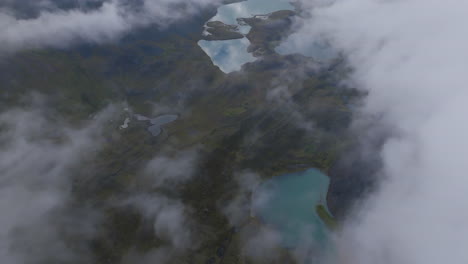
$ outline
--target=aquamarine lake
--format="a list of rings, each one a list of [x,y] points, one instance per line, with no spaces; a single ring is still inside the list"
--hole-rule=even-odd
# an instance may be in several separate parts
[[[316,213],[316,205],[323,204],[326,208],[326,196],[329,185],[329,177],[316,169],[308,169],[303,171],[276,176],[262,183],[253,194],[253,214],[265,224],[279,232],[282,238],[281,242],[284,247],[292,249],[299,247],[304,244],[322,246],[326,243],[328,230],[325,224]]]

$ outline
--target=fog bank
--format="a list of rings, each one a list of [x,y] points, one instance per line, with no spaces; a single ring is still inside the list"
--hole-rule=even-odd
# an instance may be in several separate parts
[[[305,2],[311,12],[311,18],[305,20],[288,41],[310,46],[316,38],[325,38],[335,49],[342,51],[353,71],[349,81],[359,88],[369,92],[361,116],[381,116],[380,122],[391,129],[392,136],[388,139],[379,153],[383,162],[378,190],[358,207],[354,214],[346,223],[337,240],[338,250],[344,263],[465,263],[468,259],[468,252],[465,248],[468,243],[467,183],[468,125],[464,122],[468,107],[465,101],[468,97],[467,80],[468,35],[464,33],[466,29],[468,2],[453,0],[401,0],[395,1],[367,0]]]

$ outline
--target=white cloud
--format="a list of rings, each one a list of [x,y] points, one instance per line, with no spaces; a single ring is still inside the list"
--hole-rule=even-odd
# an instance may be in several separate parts
[[[129,4],[122,0],[110,0],[103,3],[101,7],[89,10],[76,8],[67,10],[52,8],[43,9],[44,4],[37,8],[38,16],[30,18],[18,18],[8,9],[0,9],[0,51],[7,52],[15,51],[26,48],[47,47],[63,47],[78,42],[85,42],[98,43],[111,41],[121,36],[136,27],[152,24],[163,27],[186,18],[197,13],[202,8],[217,2],[217,0],[144,0],[140,4],[134,3]]]
[[[64,123],[46,117],[45,110],[36,107],[32,110],[12,109],[0,114],[0,168],[1,172],[0,181],[0,209],[2,213],[0,220],[0,262],[5,263],[35,263],[45,261],[58,261],[62,263],[75,263],[72,261],[86,261],[87,253],[87,247],[80,242],[90,238],[94,235],[98,216],[91,210],[83,209],[73,209],[66,206],[71,196],[72,178],[77,167],[89,157],[100,146],[101,138],[100,133],[102,128],[100,124],[107,114],[92,121],[86,126],[82,128],[72,128]],[[84,217],[87,221],[75,221],[76,217]],[[65,237],[76,238],[75,242],[66,241]],[[71,249],[68,243],[76,243],[75,248]]]
[[[235,226],[239,226],[247,222],[251,216],[252,199],[252,195],[255,189],[257,188],[261,181],[260,176],[254,173],[246,171],[242,173],[235,175],[235,178],[237,185],[236,195],[230,200],[225,204],[220,205],[222,213],[224,213],[231,225]]]
[[[123,263],[131,263],[135,262],[144,263],[166,263],[173,260],[182,254],[187,250],[197,246],[198,242],[195,238],[196,229],[195,227],[196,223],[191,218],[194,212],[191,207],[183,203],[179,196],[174,193],[179,184],[186,182],[193,176],[197,169],[198,155],[197,149],[188,151],[182,151],[170,154],[161,154],[148,161],[142,172],[135,179],[135,185],[131,187],[131,195],[127,194],[123,199],[115,202],[117,206],[129,206],[136,209],[143,217],[147,221],[152,222],[152,230],[157,238],[162,240],[166,243],[157,249],[144,253],[131,250],[124,258]],[[173,195],[169,195],[160,189],[168,191]]]
[[[0,13],[0,42],[3,50],[9,51],[21,48],[31,48],[45,46],[57,46],[61,47],[69,45],[75,41],[84,40],[92,42],[101,42],[111,40],[130,29],[131,26],[120,13],[119,9],[115,3],[105,3],[102,8],[93,11],[87,12],[76,10],[66,11],[44,12],[37,18],[29,19],[17,19],[10,15]]]
[[[463,34],[466,30],[468,2],[455,0],[348,0],[344,1],[328,1],[329,6],[314,9],[311,16],[295,35],[296,41],[311,43],[317,38],[325,37],[334,47],[346,55],[350,64],[355,70],[351,77],[356,86],[370,92],[363,111],[368,114],[383,114],[385,124],[393,129],[394,135],[386,143],[380,154],[384,163],[382,172],[386,180],[380,184],[380,188],[365,204],[355,219],[349,221],[338,240],[339,253],[346,263],[465,263],[468,259],[468,251],[464,248],[468,241],[467,185],[468,127],[466,120],[468,91],[467,56],[468,34]]]
[[[175,184],[182,183],[190,179],[193,175],[195,171],[198,159],[198,152],[194,149],[189,151],[183,151],[174,155],[159,155],[148,161],[144,169],[144,172],[139,176],[138,183],[148,187],[154,188],[168,185],[169,184]]]
[[[253,259],[255,261],[267,261],[270,263],[276,263],[279,258],[281,254],[281,234],[273,229],[269,227],[265,226],[251,226],[253,227],[244,228],[240,234],[242,243],[241,251],[243,256]]]
[[[192,223],[190,220],[190,209],[181,202],[175,199],[171,199],[159,194],[142,194],[131,197],[122,203],[122,205],[130,205],[138,209],[145,218],[153,221],[153,228],[156,236],[170,244],[168,244],[172,249],[183,250],[195,245],[192,239]]]

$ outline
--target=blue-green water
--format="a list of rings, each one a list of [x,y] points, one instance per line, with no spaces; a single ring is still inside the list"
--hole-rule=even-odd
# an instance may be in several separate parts
[[[272,227],[282,235],[282,246],[293,249],[300,247],[305,244],[322,246],[326,243],[328,229],[316,213],[316,205],[321,204],[326,205],[326,196],[329,184],[329,177],[318,170],[314,169],[309,169],[304,171],[286,174],[274,177],[262,183],[255,192],[253,196],[253,213],[264,223]]]

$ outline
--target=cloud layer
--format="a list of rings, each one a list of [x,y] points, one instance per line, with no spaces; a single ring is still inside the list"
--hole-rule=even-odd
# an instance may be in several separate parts
[[[0,51],[9,52],[27,48],[50,47],[64,47],[79,42],[100,43],[115,40],[136,27],[153,24],[159,27],[164,27],[195,14],[208,5],[218,2],[217,0],[146,0],[136,1],[114,0],[93,2],[101,2],[93,8],[83,8],[79,5],[66,9],[62,9],[52,1],[43,1],[33,4],[29,4],[29,9],[37,15],[25,18],[17,16],[15,10],[16,5],[5,3],[0,7]],[[86,3],[91,1],[80,1]]]
[[[32,102],[29,108],[12,108],[0,114],[0,207],[2,213],[0,220],[0,262],[9,264],[48,263],[93,263],[98,257],[92,242],[102,239],[111,246],[116,242],[112,234],[126,231],[116,229],[108,230],[110,217],[108,210],[120,210],[130,217],[136,214],[142,219],[141,226],[131,226],[151,233],[146,235],[161,241],[163,246],[144,252],[129,248],[129,252],[122,252],[122,263],[154,263],[166,263],[179,257],[198,245],[192,208],[184,203],[176,192],[178,185],[184,183],[193,176],[197,166],[199,154],[196,149],[185,151],[163,151],[141,165],[137,174],[128,185],[128,189],[104,201],[93,200],[93,206],[78,198],[74,183],[80,184],[82,175],[91,176],[92,180],[97,182],[104,176],[88,171],[96,161],[103,158],[99,154],[105,149],[110,127],[118,111],[110,106],[89,120],[84,120],[72,125],[63,120],[59,114],[45,106],[40,99]],[[83,174],[81,169],[89,172]]]
[[[30,110],[20,109],[11,109],[0,114],[0,125],[1,129],[0,138],[0,169],[2,173],[0,179],[0,209],[2,213],[0,220],[0,262],[5,263],[38,263],[49,262],[73,263],[82,261],[87,262],[88,248],[83,242],[93,237],[96,232],[99,214],[82,206],[69,207],[73,177],[77,167],[99,149],[101,138],[101,122],[108,114],[100,115],[87,125],[81,128],[72,128],[64,123],[47,117],[43,110],[34,108]],[[86,221],[76,220],[86,218]]]
[[[363,110],[364,115],[382,116],[381,123],[392,129],[392,134],[379,154],[383,160],[382,179],[379,190],[364,203],[354,218],[349,220],[338,240],[338,248],[344,263],[439,263],[443,262],[462,263],[468,261],[468,254],[464,246],[468,243],[467,183],[468,127],[466,120],[468,91],[467,56],[468,37],[465,33],[467,2],[454,0],[348,0],[344,1],[316,1],[305,3],[311,8],[311,18],[306,20],[290,41],[311,44],[318,38],[324,38],[336,49],[343,52],[354,70],[350,79],[356,86],[370,92]]]

